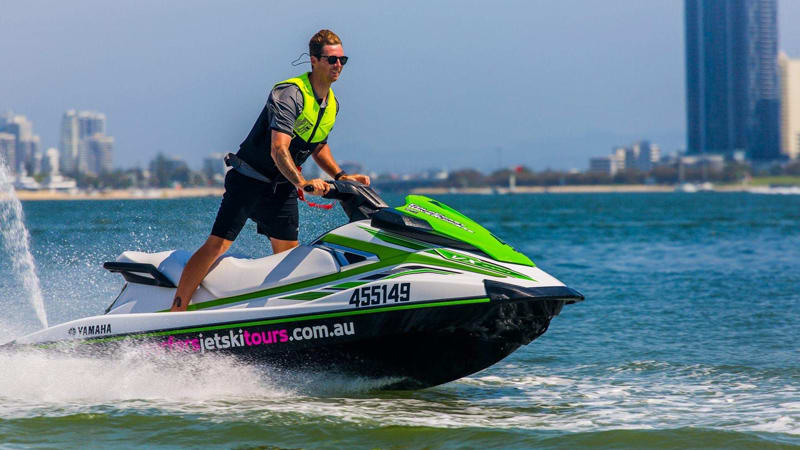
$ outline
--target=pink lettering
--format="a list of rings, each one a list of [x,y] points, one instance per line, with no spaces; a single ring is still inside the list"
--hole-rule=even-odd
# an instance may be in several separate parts
[[[250,340],[250,338],[251,334],[246,330],[242,333],[244,333],[244,339],[247,346],[251,346],[253,345]]]
[[[174,336],[170,335],[167,339],[159,344],[158,345],[163,348],[170,349],[185,351],[188,350],[196,351],[200,351],[201,347],[199,339],[195,338],[193,339],[177,340]]]

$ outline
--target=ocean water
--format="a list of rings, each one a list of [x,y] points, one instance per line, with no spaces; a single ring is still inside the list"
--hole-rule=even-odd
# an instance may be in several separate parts
[[[292,373],[244,365],[227,358],[189,359],[166,355],[144,359],[132,348],[113,361],[30,352],[0,354],[0,447],[98,447],[119,446],[251,448],[365,447],[372,448],[566,448],[591,447],[618,448],[800,448],[800,196],[704,193],[700,194],[615,194],[480,196],[443,195],[437,198],[464,212],[531,257],[539,266],[586,295],[586,302],[566,306],[545,335],[484,372],[441,386],[416,392],[382,392],[374,381],[310,373]],[[23,202],[26,225],[50,324],[102,312],[119,291],[123,279],[100,268],[124,250],[159,251],[176,248],[194,249],[205,240],[217,210],[218,199],[50,202]],[[7,253],[0,255],[0,342],[39,328],[39,322]],[[301,241],[307,242],[345,220],[342,212],[301,208]],[[256,257],[270,253],[267,244],[250,223],[232,248],[235,253]],[[397,204],[403,197],[386,195],[389,204]]]

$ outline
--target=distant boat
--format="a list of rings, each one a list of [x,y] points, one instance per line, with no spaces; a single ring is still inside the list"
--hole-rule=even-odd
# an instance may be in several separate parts
[[[41,184],[32,177],[28,176],[24,173],[17,176],[13,184],[15,190],[24,190],[35,191],[41,189]]]
[[[52,174],[46,178],[45,182],[42,186],[42,188],[52,191],[59,191],[71,193],[77,193],[77,182],[73,179],[67,178],[57,174]]]
[[[704,192],[713,192],[714,188],[713,183],[707,181],[702,183],[698,186],[698,190]]]
[[[714,192],[714,187],[711,182],[695,183],[683,182],[678,184],[675,188],[675,192],[687,193],[706,192]]]
[[[698,187],[696,184],[687,182],[683,182],[675,186],[675,192],[686,193],[694,193],[698,192]]]
[[[757,194],[780,195],[800,195],[800,186],[762,186],[748,189],[749,193]]]

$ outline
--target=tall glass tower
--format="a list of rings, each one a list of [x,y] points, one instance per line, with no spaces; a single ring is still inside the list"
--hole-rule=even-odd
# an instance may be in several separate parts
[[[685,9],[688,154],[719,153],[730,156],[736,151],[745,151],[748,157],[759,161],[780,158],[780,97],[778,76],[777,19],[777,0],[685,0]]]

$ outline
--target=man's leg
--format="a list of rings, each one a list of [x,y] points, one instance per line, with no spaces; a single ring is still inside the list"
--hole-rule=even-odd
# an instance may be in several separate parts
[[[270,237],[270,240],[274,255],[290,249],[297,247],[299,243],[297,240],[283,240]]]
[[[212,264],[229,249],[248,219],[250,213],[258,201],[264,190],[270,187],[265,184],[246,177],[231,169],[227,174],[225,180],[225,192],[209,237],[205,243],[192,255],[182,272],[171,311],[185,311],[195,291],[208,272]]]
[[[187,263],[182,273],[177,289],[174,301],[170,311],[186,311],[189,301],[203,279],[204,279],[213,263],[228,250],[233,241],[227,240],[217,236],[211,235],[207,240],[192,256]]]
[[[278,184],[273,196],[264,199],[255,210],[257,211],[254,219],[257,223],[257,232],[268,237],[275,255],[298,246],[299,218],[296,189],[289,183]]]

